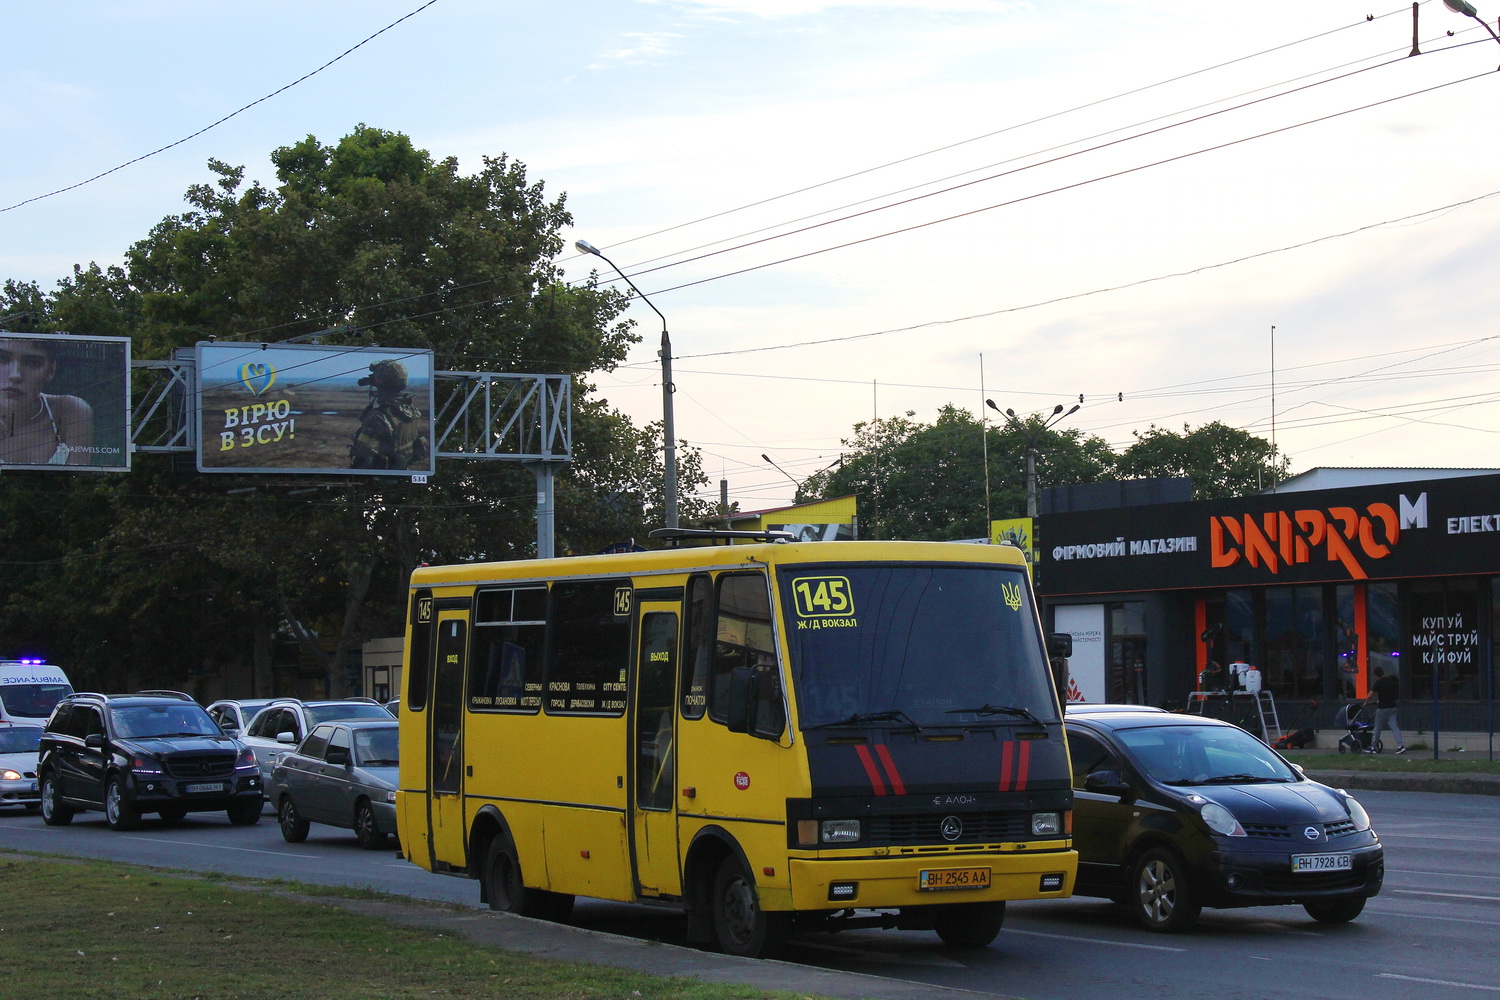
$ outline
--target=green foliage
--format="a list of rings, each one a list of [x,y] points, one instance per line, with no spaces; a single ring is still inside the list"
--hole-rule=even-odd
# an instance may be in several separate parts
[[[1190,476],[1198,499],[1249,495],[1288,472],[1289,460],[1275,455],[1268,441],[1216,422],[1179,435],[1152,427],[1122,454],[1116,454],[1102,438],[1068,427],[1046,426],[1048,414],[981,423],[967,411],[948,403],[930,426],[913,420],[914,413],[856,424],[840,465],[807,478],[798,491],[799,502],[853,494],[858,496],[862,537],[944,540],[987,537],[986,506],[991,520],[1024,517],[1027,509],[1026,452],[1034,445],[1037,488],[1161,476]]]
[[[938,540],[988,537],[985,482],[988,470],[990,519],[1024,516],[1026,509],[1026,453],[1028,441],[1035,441],[1039,481],[1050,486],[1112,478],[1112,453],[1103,439],[1085,436],[1075,429],[1040,429],[1016,423],[1000,426],[978,421],[967,411],[949,404],[941,408],[933,425],[913,421],[914,413],[855,424],[854,437],[843,442],[848,449],[840,466],[814,475],[801,485],[799,501],[854,494],[858,497],[862,537]]]
[[[1120,455],[1116,464],[1120,478],[1188,477],[1193,480],[1193,499],[1222,499],[1254,494],[1287,477],[1291,460],[1278,454],[1269,441],[1216,420],[1194,429],[1185,423],[1182,435],[1151,425],[1145,432],[1134,432],[1135,442]]]

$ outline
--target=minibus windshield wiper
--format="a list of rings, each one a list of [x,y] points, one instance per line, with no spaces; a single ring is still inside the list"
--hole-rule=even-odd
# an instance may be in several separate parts
[[[921,726],[901,709],[892,709],[883,711],[873,712],[855,713],[844,719],[816,724],[802,728],[806,731],[876,722],[895,721],[903,721],[919,732],[923,730]]]
[[[974,708],[950,710],[946,714],[966,714],[970,713],[983,716],[987,715],[1004,714],[1014,716],[1041,727],[1045,728],[1045,724],[1029,710],[1023,707],[1015,706],[998,706],[987,704]]]

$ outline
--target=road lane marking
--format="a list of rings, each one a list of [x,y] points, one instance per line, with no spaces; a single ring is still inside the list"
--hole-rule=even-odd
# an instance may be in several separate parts
[[[1106,939],[1091,938],[1074,935],[1055,934],[1007,928],[1005,932],[1007,936],[1018,934],[1074,942],[1108,945],[1154,951],[1173,953],[1183,953],[1188,949],[1168,946],[1143,944]]]
[[[1400,980],[1409,982],[1463,988],[1493,992],[1500,992],[1500,986],[1486,985],[1408,976],[1388,973],[1378,973],[1376,978],[1384,978]]]
[[[1494,881],[1500,881],[1500,876],[1490,875],[1436,871],[1395,869],[1387,867],[1386,874],[1419,875],[1436,876],[1450,878],[1461,878],[1480,879]]]
[[[295,858],[313,860],[321,856],[298,855],[284,852],[242,848],[219,844],[212,844],[199,842],[132,836],[127,836],[122,839],[182,846],[195,846],[199,847],[269,855],[276,857]]]
[[[1390,892],[1407,895],[1434,896],[1445,898],[1500,902],[1500,896],[1495,896],[1428,891],[1404,889],[1391,889]]]

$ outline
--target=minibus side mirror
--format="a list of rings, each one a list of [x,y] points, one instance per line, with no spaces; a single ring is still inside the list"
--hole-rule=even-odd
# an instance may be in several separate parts
[[[1071,633],[1058,632],[1056,633],[1048,633],[1046,637],[1048,655],[1052,658],[1068,658],[1072,656],[1073,646]]]

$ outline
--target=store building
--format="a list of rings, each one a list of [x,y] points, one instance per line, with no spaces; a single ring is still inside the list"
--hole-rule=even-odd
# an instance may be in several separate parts
[[[1037,527],[1037,582],[1049,628],[1074,633],[1073,699],[1185,707],[1209,662],[1253,664],[1280,707],[1281,721],[1307,710],[1321,730],[1330,727],[1338,707],[1367,696],[1377,666],[1400,678],[1402,727],[1409,741],[1483,747],[1495,729],[1495,646],[1500,615],[1500,473],[1490,470],[1318,469],[1278,486],[1276,492],[1229,500],[1132,504],[1080,509],[1078,503],[1045,505]]]

